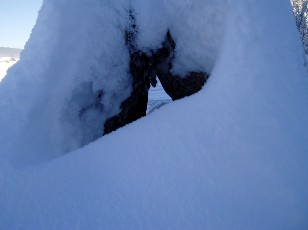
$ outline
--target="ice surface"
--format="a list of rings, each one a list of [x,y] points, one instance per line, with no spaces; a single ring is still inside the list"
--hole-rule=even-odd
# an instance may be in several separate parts
[[[82,136],[89,131],[77,126],[86,124],[76,120],[74,111],[90,102],[94,104],[92,96],[111,81],[111,90],[120,81],[126,81],[126,74],[113,78],[104,72],[109,69],[109,74],[126,73],[128,59],[124,45],[114,48],[115,43],[121,45],[122,37],[115,36],[124,28],[121,14],[127,6],[125,1],[69,1],[45,0],[37,25],[21,59],[0,84],[0,228],[7,229],[231,229],[307,229],[308,197],[308,78],[289,0],[260,1],[256,0],[244,0],[234,1],[228,5],[228,14],[219,15],[227,20],[214,53],[211,75],[203,90],[197,94],[164,106],[141,119],[82,148],[48,162],[40,161],[39,156],[49,154],[51,148],[59,148],[57,138],[79,142]],[[154,18],[159,23],[172,15],[172,3],[179,13],[177,17],[182,21],[180,9],[199,13],[201,19],[206,11],[204,4],[216,5],[215,1],[156,1],[162,8],[162,18],[154,16],[159,13],[158,6],[148,1],[131,1],[137,12],[142,13],[139,9],[153,7],[153,15],[148,15],[148,25],[155,28]],[[205,67],[207,41],[196,35],[202,26],[196,21],[196,31],[192,31],[192,39],[197,41],[195,50],[200,56],[200,63],[186,64],[185,71],[198,66]],[[151,48],[160,44],[147,39],[145,30],[139,44]],[[59,61],[51,62],[59,50],[64,50]],[[178,42],[187,35],[174,32]],[[152,31],[153,36],[162,36],[165,31]],[[122,52],[112,54],[108,52],[117,48]],[[68,133],[63,134],[62,126],[66,124],[72,127],[63,129]],[[102,71],[97,75],[87,75],[93,71]],[[180,60],[184,60],[185,54],[179,51]],[[112,22],[118,13],[116,27]],[[93,110],[93,117],[99,115],[99,111]],[[174,26],[174,31],[180,30],[178,26]],[[125,63],[121,67],[114,63]],[[211,29],[216,26],[209,22]],[[70,135],[77,135],[73,140]]]

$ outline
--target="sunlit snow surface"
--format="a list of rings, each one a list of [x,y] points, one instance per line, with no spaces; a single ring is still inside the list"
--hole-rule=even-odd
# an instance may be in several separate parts
[[[3,60],[2,62],[0,59],[0,81],[4,78],[7,73],[8,69],[14,65],[19,60],[17,59],[14,61],[12,61],[8,59],[8,61]]]
[[[80,124],[75,113],[79,106],[85,106],[95,90],[82,82],[93,78],[82,74],[98,72],[118,86],[122,87],[115,72],[109,72],[116,79],[108,78],[105,67],[113,66],[117,73],[125,73],[127,65],[115,65],[119,60],[128,62],[124,47],[114,45],[114,37],[105,31],[117,34],[122,28],[121,19],[115,20],[118,26],[113,28],[113,13],[121,13],[121,7],[126,5],[127,1],[119,1],[119,6],[112,1],[71,1],[45,0],[45,9],[40,12],[40,18],[21,59],[9,72],[0,85],[0,229],[195,229],[230,230],[290,229],[306,230],[308,226],[308,78],[289,0],[240,0],[228,5],[226,19],[221,36],[221,43],[213,44],[211,39],[201,40],[205,34],[196,32],[202,28],[206,31],[217,27],[214,22],[203,20],[205,24],[199,23],[202,16],[215,17],[215,1],[156,1],[131,1],[145,26],[141,25],[142,36],[139,44],[147,48],[155,46],[156,39],[150,40],[155,36],[160,37],[164,35],[158,28],[166,23],[165,17],[171,20],[170,27],[174,29],[175,40],[192,46],[180,45],[177,71],[190,71],[212,63],[211,75],[203,90],[197,94],[165,105],[139,120],[84,147],[49,160],[51,148],[57,149],[60,138],[67,137],[69,141],[79,140],[87,129],[71,126]],[[110,89],[111,96],[113,87],[109,88],[98,78],[94,85]],[[193,31],[182,31],[174,18]],[[189,16],[188,26],[181,15]],[[114,50],[116,62],[108,51]],[[179,65],[187,58],[187,66]],[[209,47],[217,47],[211,54]],[[89,24],[102,30],[95,31]],[[66,123],[71,127],[61,129]],[[90,36],[83,34],[84,30],[89,32]],[[108,21],[103,24],[100,17]],[[147,14],[151,8],[154,14]],[[157,17],[163,11],[165,16]],[[209,51],[209,56],[204,54],[205,50]],[[59,50],[66,51],[59,55]],[[188,12],[199,12],[193,15]],[[70,56],[64,54],[72,52]]]

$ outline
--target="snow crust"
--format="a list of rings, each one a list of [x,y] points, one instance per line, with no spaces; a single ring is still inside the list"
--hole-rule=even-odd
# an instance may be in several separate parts
[[[69,154],[47,161],[46,156],[73,149],[93,139],[98,124],[96,118],[101,116],[100,110],[91,109],[84,119],[77,118],[78,110],[94,104],[93,95],[103,89],[107,96],[106,101],[100,104],[108,107],[110,97],[119,101],[129,93],[124,90],[130,79],[127,73],[129,59],[122,36],[125,29],[125,11],[131,6],[125,1],[71,1],[45,0],[36,26],[20,60],[0,84],[0,227],[6,229],[308,229],[308,196],[308,79],[289,0],[260,1],[256,0],[241,0],[224,5],[229,13],[216,15],[217,1],[157,1],[157,5],[152,1],[130,1],[137,14],[141,19],[139,45],[147,50],[160,45],[157,38],[163,36],[168,26],[174,29],[175,39],[179,45],[177,71],[183,72],[198,68],[210,68],[211,76],[203,90],[197,94],[179,101],[166,105],[148,116]],[[201,29],[208,30],[207,25],[218,30],[220,42],[204,39]],[[210,14],[223,18],[213,20],[224,21],[222,27],[205,18]],[[107,109],[109,116],[118,110],[119,102]],[[60,61],[51,61],[59,50],[63,51]],[[119,95],[111,96],[115,87]],[[190,25],[192,37],[188,37]],[[152,9],[154,14],[145,14]],[[191,44],[186,39],[197,42]]]

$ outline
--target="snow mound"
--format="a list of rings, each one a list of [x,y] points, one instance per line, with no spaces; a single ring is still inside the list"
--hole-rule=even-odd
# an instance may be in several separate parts
[[[308,78],[290,4],[287,0],[260,1],[256,0],[240,0],[228,5],[228,14],[219,16],[226,17],[220,45],[215,45],[211,75],[204,89],[197,94],[165,106],[143,118],[78,150],[50,161],[34,166],[24,163],[30,159],[39,160],[32,152],[48,155],[51,148],[59,148],[59,143],[68,142],[67,150],[73,148],[71,142],[76,142],[75,147],[79,146],[90,126],[84,124],[96,124],[85,117],[84,123],[76,118],[75,112],[94,99],[93,95],[102,89],[118,89],[118,93],[130,79],[126,74],[128,59],[122,37],[125,26],[124,13],[129,5],[126,1],[69,1],[52,0],[44,2],[37,25],[21,59],[0,84],[0,131],[0,227],[6,229],[229,229],[307,229],[308,197]],[[183,25],[183,32],[188,25],[196,28],[191,39],[198,42],[191,52],[179,52],[179,64],[187,54],[195,57],[180,71],[187,71],[191,68],[207,68],[207,41],[202,39],[202,32],[196,32],[209,24],[200,25],[197,20],[213,12],[207,12],[216,1],[169,1],[144,1],[130,1],[142,23],[139,45],[150,49],[160,44],[148,38],[147,27],[158,28],[150,37],[162,36],[164,20],[174,14],[182,22],[181,13],[199,12],[194,27],[189,18]],[[75,51],[70,58],[63,53],[63,60],[55,63],[51,62],[54,50]],[[185,42],[188,31],[182,33],[175,32],[175,40]],[[99,116],[100,111],[92,110],[89,119]],[[34,64],[33,57],[40,57],[40,65]],[[121,73],[113,78],[107,74],[108,70],[110,74]],[[102,71],[97,75],[89,74],[93,71]],[[73,48],[79,40],[78,50]],[[153,14],[145,15],[152,8]],[[161,5],[163,14],[157,9]],[[110,111],[116,110],[115,104]]]
[[[8,75],[0,88],[0,94],[4,99],[5,113],[0,121],[1,127],[11,133],[11,127],[7,124],[15,123],[17,131],[12,133],[10,140],[19,140],[12,144],[13,148],[11,152],[23,152],[28,155],[30,151],[36,157],[51,158],[81,147],[101,137],[105,120],[119,113],[121,102],[129,96],[130,92],[131,77],[129,73],[129,56],[125,41],[125,32],[129,25],[129,10],[133,11],[136,16],[138,31],[138,46],[145,51],[159,48],[168,30],[172,32],[177,43],[176,57],[173,71],[183,75],[192,70],[206,72],[211,72],[217,58],[226,20],[226,13],[227,3],[222,7],[223,0],[217,1],[212,0],[188,2],[182,1],[161,1],[155,3],[149,0],[143,1],[139,0],[131,1],[122,0],[116,2],[93,0],[87,4],[83,1],[64,1],[57,0],[44,2],[35,27],[22,55],[21,60]]]

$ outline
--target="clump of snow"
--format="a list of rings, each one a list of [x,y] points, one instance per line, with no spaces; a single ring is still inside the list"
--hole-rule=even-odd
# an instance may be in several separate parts
[[[135,10],[136,18],[138,25],[139,32],[138,43],[141,49],[154,49],[160,47],[168,30],[170,31],[176,43],[176,56],[173,65],[173,73],[183,75],[190,71],[203,71],[211,73],[219,52],[225,29],[225,26],[228,15],[229,3],[225,0],[207,0],[185,1],[171,0],[167,1],[161,0],[157,1],[145,0],[137,0],[132,3]]]
[[[116,26],[110,22],[122,17],[112,17],[115,13],[124,14],[126,2],[99,1],[93,0],[89,2],[52,0],[44,2],[37,25],[22,57],[0,84],[0,226],[5,229],[225,229],[307,229],[308,195],[308,78],[290,4],[287,0],[260,1],[256,0],[242,0],[229,4],[226,22],[210,78],[201,92],[188,98],[169,104],[141,119],[76,151],[48,162],[26,168],[13,164],[19,159],[21,166],[26,166],[22,159],[29,160],[35,150],[42,155],[50,153],[49,148],[58,148],[59,141],[53,141],[56,133],[62,138],[61,125],[68,125],[66,140],[70,142],[75,130],[77,136],[75,140],[79,145],[81,131],[73,110],[78,111],[80,107],[97,105],[96,96],[109,82],[94,81],[101,73],[88,76],[90,66],[94,72],[112,70],[125,72],[127,67],[120,67],[114,63],[129,63],[124,44],[118,48],[124,52],[110,54],[108,49],[116,50],[114,46],[121,44],[123,37],[117,37],[125,26],[124,19]],[[56,50],[65,50],[74,51],[69,58],[62,53],[63,60],[52,62]],[[101,59],[83,59],[84,55],[96,54],[99,50],[108,52]],[[123,75],[117,75],[110,90],[122,85]],[[15,162],[9,154],[15,145],[24,147],[25,151],[15,148]],[[96,117],[101,109],[94,106],[89,117]],[[75,48],[75,41],[89,41],[85,43]],[[189,5],[189,1],[181,0],[177,4]],[[122,62],[114,62],[113,55],[119,58]],[[67,32],[84,37],[70,37]],[[41,60],[39,65],[34,65],[37,58]],[[87,19],[94,25],[90,29]],[[105,20],[91,21],[101,17]],[[89,36],[83,30],[92,32]],[[137,5],[142,2],[130,1]],[[62,25],[67,20],[71,23]],[[201,47],[200,56],[204,55]]]

